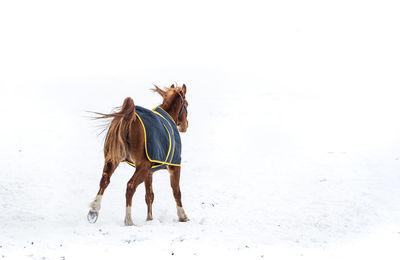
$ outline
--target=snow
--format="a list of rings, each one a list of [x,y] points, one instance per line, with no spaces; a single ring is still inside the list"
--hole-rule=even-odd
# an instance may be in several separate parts
[[[209,258],[264,259],[400,259],[400,164],[399,77],[400,46],[398,7],[394,1],[366,2],[348,1],[333,3],[283,1],[279,2],[205,2],[195,4],[179,1],[140,4],[117,1],[111,4],[87,1],[64,3],[45,2],[17,2],[0,3],[0,89],[1,142],[0,157],[0,257],[7,259],[97,259],[146,257],[152,259],[204,259]],[[167,171],[158,171],[154,177],[153,221],[147,222],[143,186],[139,187],[133,198],[132,216],[135,226],[124,227],[125,189],[134,169],[125,163],[118,167],[104,195],[98,221],[90,225],[86,218],[90,203],[96,195],[103,165],[102,149],[104,138],[102,123],[91,120],[88,111],[109,112],[113,107],[120,106],[125,96],[131,96],[136,104],[152,108],[160,103],[160,97],[149,91],[153,84],[168,86],[175,82],[188,85],[189,131],[181,135],[183,144],[181,185],[183,205],[190,222],[179,223]]]

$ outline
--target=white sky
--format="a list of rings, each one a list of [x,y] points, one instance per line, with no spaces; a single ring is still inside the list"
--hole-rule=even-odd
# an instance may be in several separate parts
[[[307,89],[340,89],[353,90],[390,89],[399,87],[400,55],[400,9],[397,1],[80,1],[1,1],[0,6],[0,62],[1,78],[12,79],[24,77],[37,78],[78,75],[100,75],[128,73],[136,69],[149,70],[168,67],[205,68],[228,73],[242,73],[244,78],[255,78],[288,87]]]

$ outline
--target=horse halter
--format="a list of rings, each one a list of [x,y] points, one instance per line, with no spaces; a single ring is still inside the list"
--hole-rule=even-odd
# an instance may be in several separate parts
[[[183,110],[185,110],[187,114],[187,108],[185,104],[184,99],[180,93],[178,93],[181,98],[182,102],[182,106],[179,113],[178,118],[179,119],[183,113]],[[179,126],[183,123],[178,123],[177,125]]]

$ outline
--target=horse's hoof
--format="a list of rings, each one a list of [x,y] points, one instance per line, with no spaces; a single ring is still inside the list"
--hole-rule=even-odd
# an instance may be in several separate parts
[[[125,226],[133,226],[134,224],[131,218],[126,218],[124,222],[125,222]]]
[[[186,222],[190,221],[190,219],[186,217],[184,218],[179,218],[179,222]]]
[[[96,222],[98,218],[98,213],[97,211],[89,210],[89,212],[87,216],[88,222],[92,224]]]
[[[134,225],[132,221],[126,220],[125,221],[125,226],[133,226]]]

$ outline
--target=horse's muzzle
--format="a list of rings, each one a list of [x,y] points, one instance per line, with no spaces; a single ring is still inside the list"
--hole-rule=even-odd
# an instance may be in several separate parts
[[[179,124],[178,127],[179,132],[185,133],[187,131],[188,125],[189,124],[187,120],[186,122]]]

